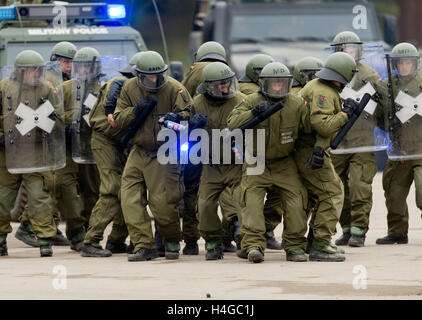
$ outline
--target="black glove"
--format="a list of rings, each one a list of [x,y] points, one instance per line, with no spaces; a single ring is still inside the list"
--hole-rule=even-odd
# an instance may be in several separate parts
[[[0,139],[0,146],[4,147],[5,145],[5,139],[4,134]]]
[[[183,117],[179,114],[171,112],[167,113],[166,113],[163,120],[166,121],[170,121],[178,123],[183,120]]]
[[[105,106],[105,115],[108,116],[108,114],[113,114],[116,106],[117,100],[120,94],[123,85],[127,79],[118,79],[114,81],[113,82],[110,86],[107,94]]]
[[[152,103],[156,105],[157,101],[156,97],[152,97],[146,96],[148,97],[144,97],[138,102],[133,111],[134,115],[137,117],[141,114],[143,109],[147,106]]]
[[[319,169],[323,167],[324,161],[324,151],[321,147],[317,146],[318,147],[315,147],[313,152],[311,156],[308,160],[306,164],[306,167],[311,167],[312,170]]]
[[[207,116],[200,114],[196,114],[190,119],[189,124],[189,130],[193,130],[197,128],[204,128],[207,122]]]
[[[271,104],[269,102],[265,101],[261,101],[258,105],[251,110],[253,116],[256,117],[260,114],[262,113],[271,107]]]
[[[349,98],[344,101],[342,111],[343,112],[347,114],[349,119],[358,108],[359,104],[357,102],[350,98]]]

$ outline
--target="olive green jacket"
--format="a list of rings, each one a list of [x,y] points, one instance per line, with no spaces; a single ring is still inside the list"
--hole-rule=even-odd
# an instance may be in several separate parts
[[[290,94],[282,99],[284,107],[268,118],[254,127],[254,139],[253,154],[257,155],[256,132],[257,129],[265,129],[265,161],[281,159],[289,155],[293,149],[296,140],[301,133],[311,133],[311,126],[309,118],[309,111],[304,100],[299,97]],[[228,118],[228,126],[230,130],[234,130],[253,118],[251,110],[262,101],[267,101],[274,105],[275,102],[259,92],[247,96],[244,101],[235,107]]]
[[[312,128],[316,133],[314,137],[315,141],[310,144],[327,149],[340,128],[348,121],[348,117],[341,112],[342,106],[339,94],[341,89],[327,81],[320,79],[313,79],[305,85],[305,87],[300,91],[301,97],[307,101],[310,109],[310,119]]]
[[[172,112],[181,114],[187,121],[190,117],[192,105],[192,98],[181,83],[168,76],[168,82],[156,93],[147,92],[145,89],[138,85],[137,78],[133,78],[126,81],[123,86],[119,97],[114,115],[115,121],[117,128],[121,130],[125,133],[134,122],[136,118],[133,110],[139,101],[145,96],[156,97],[158,101],[157,104],[133,137],[130,141],[148,151],[156,152],[163,142],[156,141],[158,133],[162,127],[158,124],[158,120],[167,113]]]
[[[205,95],[201,94],[197,95],[193,100],[194,105],[192,109],[192,114],[202,114],[207,116],[207,123],[204,129],[206,129],[210,137],[209,141],[209,145],[210,159],[212,154],[212,129],[219,129],[221,130],[227,128],[227,119],[229,115],[235,106],[240,104],[246,96],[239,91],[235,96],[227,100],[220,101],[216,100],[212,100]],[[223,164],[223,144],[220,144],[220,163]]]

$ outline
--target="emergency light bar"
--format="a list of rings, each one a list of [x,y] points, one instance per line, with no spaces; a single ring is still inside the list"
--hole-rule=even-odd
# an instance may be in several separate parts
[[[109,5],[105,3],[88,3],[68,4],[60,6],[52,4],[17,4],[7,7],[0,7],[0,20],[18,20],[19,16],[21,20],[43,20],[54,19],[59,13],[66,16],[66,19],[84,19],[107,20],[126,19],[126,9],[124,5]],[[64,10],[60,10],[61,7],[65,8],[65,13]]]
[[[16,18],[16,14],[15,7],[11,6],[7,7],[0,7],[0,20],[6,21],[7,20],[15,20]]]

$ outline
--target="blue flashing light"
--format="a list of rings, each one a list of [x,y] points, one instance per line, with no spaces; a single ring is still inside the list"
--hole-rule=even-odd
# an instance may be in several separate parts
[[[124,5],[107,5],[107,7],[108,17],[111,19],[122,19],[126,17],[126,10]]]
[[[189,143],[187,142],[186,142],[182,144],[180,148],[181,151],[184,152],[188,151],[189,147]]]
[[[0,7],[0,20],[4,20],[2,21],[9,20],[16,20],[16,11],[14,6],[10,6],[8,7]]]

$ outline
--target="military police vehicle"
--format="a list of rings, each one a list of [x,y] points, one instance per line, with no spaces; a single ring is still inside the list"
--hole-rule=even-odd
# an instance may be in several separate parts
[[[238,76],[242,75],[247,62],[254,54],[261,53],[268,54],[291,68],[295,65],[297,61],[306,56],[313,56],[324,61],[327,55],[326,49],[338,32],[347,30],[354,31],[364,43],[380,43],[384,49],[390,49],[389,44],[395,43],[395,19],[390,16],[381,16],[385,32],[382,33],[374,7],[371,2],[324,2],[320,1],[306,2],[296,2],[274,1],[270,3],[266,1],[235,0],[219,1],[197,0],[193,25],[190,37],[190,52],[191,56],[203,42],[212,40],[220,42],[227,50],[229,62],[235,69]]]
[[[31,49],[40,53],[47,62],[50,58],[50,52],[54,45],[61,41],[70,41],[79,48],[88,46],[97,49],[102,56],[124,56],[128,62],[130,57],[139,51],[147,50],[144,40],[138,31],[129,26],[127,8],[123,5],[116,5],[104,3],[76,3],[57,2],[49,4],[21,4],[17,3],[11,6],[0,7],[0,67],[13,65],[13,61],[19,52],[26,49]]]

